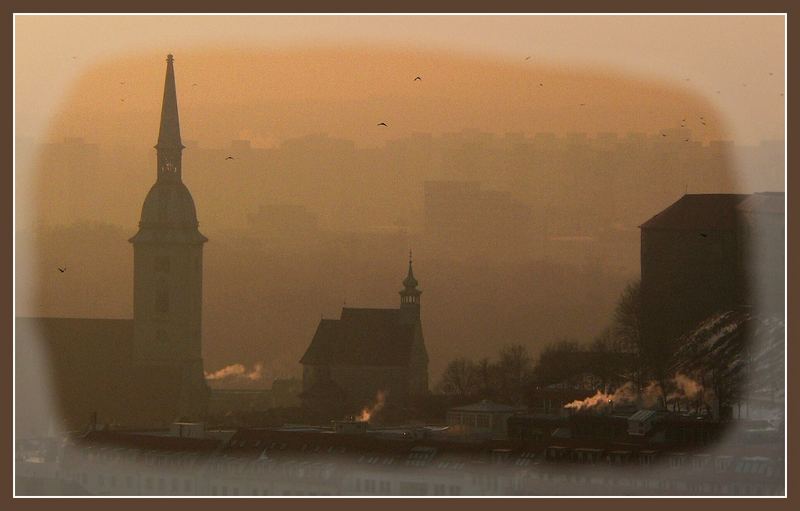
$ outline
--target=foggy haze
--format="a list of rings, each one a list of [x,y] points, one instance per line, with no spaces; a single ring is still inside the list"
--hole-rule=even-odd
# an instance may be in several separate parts
[[[208,372],[233,364],[264,363],[266,378],[299,373],[298,360],[320,317],[337,317],[341,306],[395,307],[408,248],[416,253],[433,382],[453,355],[490,356],[498,345],[521,342],[533,351],[561,337],[589,341],[606,327],[620,290],[638,275],[638,225],[685,193],[783,190],[782,142],[765,141],[752,147],[717,142],[728,137],[725,118],[708,100],[685,89],[614,73],[521,60],[517,63],[440,52],[309,48],[277,51],[198,51],[181,54],[177,83],[184,137],[184,179],[195,197],[201,229],[211,238],[205,257],[203,354]],[[132,251],[125,241],[135,232],[142,200],[155,175],[153,136],[158,117],[159,60],[146,55],[115,58],[92,67],[70,90],[43,138],[17,140],[18,254],[31,248],[31,258],[18,258],[18,315],[130,317]],[[775,108],[782,103],[779,78],[762,73],[760,89],[769,89]],[[48,269],[67,264],[70,272],[54,283]],[[471,189],[449,197],[448,183]]]

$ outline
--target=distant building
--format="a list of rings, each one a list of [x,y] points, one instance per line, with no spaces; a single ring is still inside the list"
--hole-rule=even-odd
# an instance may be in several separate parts
[[[409,260],[408,275],[403,282],[404,288],[400,293],[401,302],[400,309],[343,308],[339,319],[321,319],[310,345],[300,361],[303,366],[303,391],[301,396],[304,409],[322,415],[335,416],[344,412],[354,413],[363,407],[371,405],[383,395],[388,405],[402,406],[415,396],[428,393],[428,357],[424,341],[420,312],[420,291]]]
[[[641,280],[642,332],[645,337],[664,347],[666,356],[674,339],[691,330],[710,315],[743,306],[759,308],[779,304],[782,312],[783,296],[783,242],[784,222],[783,193],[758,193],[754,194],[688,194],[641,225]]]
[[[447,423],[455,433],[470,437],[476,437],[492,439],[508,439],[508,418],[523,410],[516,407],[497,403],[487,400],[483,400],[477,403],[452,408],[447,411]]]
[[[533,215],[530,207],[512,197],[511,192],[483,189],[479,181],[427,181],[424,185],[424,223],[425,233],[438,251],[459,258],[491,254],[497,257],[505,257],[515,252],[506,248],[525,246],[531,236]]]
[[[172,55],[168,55],[157,152],[157,179],[144,201],[138,233],[130,239],[134,250],[134,319],[36,318],[16,318],[16,344],[18,352],[18,389],[46,382],[44,393],[52,400],[66,427],[79,427],[87,424],[91,415],[100,422],[151,427],[167,425],[179,417],[198,417],[205,412],[208,396],[201,353],[202,251],[207,238],[200,233],[193,198],[181,178],[182,149]],[[36,421],[34,414],[27,415],[24,390],[18,395],[22,420]]]

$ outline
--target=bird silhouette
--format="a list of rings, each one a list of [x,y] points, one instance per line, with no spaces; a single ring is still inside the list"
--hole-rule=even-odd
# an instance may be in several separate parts
[[[584,103],[582,103],[578,106],[586,106],[586,104]]]
[[[121,81],[120,84],[123,85],[126,83],[123,81]]]
[[[414,79],[414,81],[420,81],[423,79],[419,76],[416,76]]]
[[[57,268],[60,273],[62,273],[66,272],[67,268],[65,265],[63,268],[60,266]]]
[[[383,122],[376,124],[379,126],[384,126],[388,127],[387,123]]]
[[[667,135],[663,133],[662,134],[661,133],[662,137],[666,137]]]
[[[524,59],[527,61],[531,59],[531,56],[528,56]]]
[[[706,122],[702,122],[700,123],[704,126],[706,126]]]
[[[125,99],[124,98],[119,101],[124,102],[125,102]]]
[[[772,76],[775,74],[772,72],[767,73],[771,76]]]
[[[704,238],[708,236],[707,235],[706,233],[700,233],[700,236]]]
[[[543,85],[543,83],[539,83],[539,86],[542,87]]]
[[[199,85],[197,83],[193,83],[192,85],[193,87]]]
[[[234,157],[229,155],[229,156],[226,157],[225,160],[231,160],[235,159]]]

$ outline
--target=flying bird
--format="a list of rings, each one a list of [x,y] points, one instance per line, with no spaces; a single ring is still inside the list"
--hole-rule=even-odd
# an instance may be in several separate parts
[[[226,157],[225,160],[231,160],[235,159],[234,157],[229,155],[229,156]]]
[[[414,79],[414,81],[420,81],[423,79],[419,76],[416,76]]]
[[[543,83],[539,83],[539,86],[542,87],[543,85]]]
[[[662,134],[661,133],[662,137],[666,137],[667,135],[663,133]]]
[[[528,56],[524,59],[527,61],[531,59],[531,56]]]
[[[578,106],[586,106],[586,104],[584,103],[582,103]]]
[[[192,85],[193,87],[199,85],[197,83],[193,83]]]
[[[388,127],[387,123],[383,122],[376,124],[379,126],[384,126]]]
[[[119,101],[123,102],[125,101],[125,100],[124,98]]]
[[[707,234],[705,233],[700,233],[700,236],[705,238],[706,236],[707,238]]]
[[[126,83],[123,81],[121,81],[120,84],[123,85]]]
[[[67,267],[65,266],[62,268],[61,266],[57,267],[57,268],[60,273],[62,273],[66,272]]]
[[[769,72],[769,75],[772,76],[775,74],[773,72]]]

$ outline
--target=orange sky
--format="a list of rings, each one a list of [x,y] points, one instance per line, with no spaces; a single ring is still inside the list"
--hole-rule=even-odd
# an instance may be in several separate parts
[[[160,96],[164,53],[174,51],[184,136],[207,145],[223,145],[232,138],[248,138],[267,146],[287,137],[323,131],[369,145],[413,132],[458,131],[467,127],[501,132],[657,130],[692,112],[680,111],[696,106],[715,117],[714,128],[706,128],[701,138],[721,136],[746,143],[783,137],[784,19],[780,16],[182,16],[16,16],[16,95],[18,135],[38,139],[78,136],[93,141],[151,138]],[[379,132],[371,128],[379,121],[390,121],[392,129]],[[422,74],[423,82],[411,81]]]
[[[654,132],[664,128],[678,128],[684,118],[699,140],[727,138],[723,117],[706,98],[658,82],[638,80],[598,70],[583,70],[525,62],[512,63],[419,51],[312,48],[274,51],[258,50],[184,52],[176,56],[176,71],[183,136],[207,146],[223,146],[236,137],[252,139],[255,145],[271,146],[284,139],[314,133],[324,133],[370,145],[418,132],[444,133],[466,129],[500,132]],[[155,136],[163,77],[163,55],[147,54],[109,60],[92,68],[77,81],[58,112],[54,112],[47,138],[57,141],[66,136],[81,137],[91,142],[138,144]],[[707,124],[702,126],[698,116],[703,116]],[[376,126],[385,120],[389,128]]]

